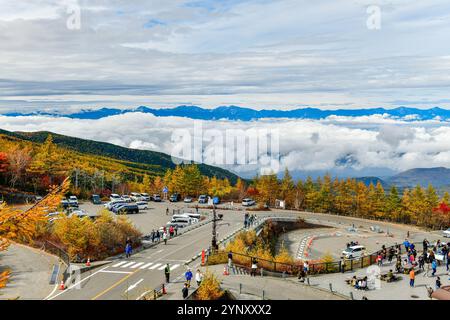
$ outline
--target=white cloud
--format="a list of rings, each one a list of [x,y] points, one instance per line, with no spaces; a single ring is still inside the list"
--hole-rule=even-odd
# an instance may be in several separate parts
[[[450,127],[448,123],[428,122],[404,122],[400,120],[385,119],[384,122],[377,117],[378,122],[366,128],[351,123],[307,120],[264,120],[247,122],[235,121],[200,121],[204,131],[212,129],[217,130],[223,134],[230,129],[242,130],[255,129],[278,130],[280,135],[281,171],[285,166],[292,170],[312,171],[317,170],[330,170],[346,167],[364,171],[373,168],[386,168],[396,171],[400,171],[418,167],[434,167],[439,166],[450,167]],[[67,135],[108,142],[127,147],[153,150],[171,154],[174,146],[171,140],[172,133],[177,129],[186,129],[193,132],[193,119],[170,117],[156,117],[150,114],[129,113],[123,115],[94,120],[85,120],[62,118],[34,117],[0,117],[0,127],[5,130],[18,131],[33,131],[46,130]],[[236,165],[231,168],[241,173],[254,170],[256,166],[244,165]],[[205,154],[211,154],[212,146],[205,142]],[[224,149],[224,154],[231,151]]]

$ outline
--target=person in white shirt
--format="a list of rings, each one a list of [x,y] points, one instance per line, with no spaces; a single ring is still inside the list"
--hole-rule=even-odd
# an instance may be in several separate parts
[[[197,283],[197,284],[199,287],[202,281],[203,277],[203,276],[200,270],[198,268],[195,276],[195,279]]]

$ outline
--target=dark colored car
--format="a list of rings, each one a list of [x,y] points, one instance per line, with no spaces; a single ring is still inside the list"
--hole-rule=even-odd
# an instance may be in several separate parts
[[[113,208],[113,212],[117,214],[135,214],[139,213],[139,209],[137,205],[133,204],[124,204],[124,205]]]
[[[93,194],[91,199],[92,203],[96,205],[101,204],[102,204],[102,202],[99,195],[97,195]]]
[[[177,193],[175,193],[171,195],[169,200],[171,201],[169,202],[178,202],[180,199],[180,195]]]
[[[203,204],[207,203],[208,199],[209,198],[205,195],[200,195],[198,199],[198,203]]]

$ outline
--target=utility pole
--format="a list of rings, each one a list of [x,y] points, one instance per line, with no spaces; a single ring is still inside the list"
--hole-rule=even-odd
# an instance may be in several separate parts
[[[216,251],[218,248],[216,235],[217,235],[216,231],[217,221],[218,220],[217,217],[216,213],[215,204],[213,204],[213,216],[212,235],[212,239],[211,246],[213,251]]]

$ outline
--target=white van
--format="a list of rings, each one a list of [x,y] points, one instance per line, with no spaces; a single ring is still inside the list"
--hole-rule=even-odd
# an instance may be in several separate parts
[[[354,245],[356,246],[351,246],[349,247],[343,251],[342,250],[342,255],[347,259],[353,259],[362,257],[365,253],[365,247],[361,245]]]
[[[187,213],[182,214],[185,215],[186,215],[192,218],[198,220],[196,221],[200,220],[201,215],[198,213],[191,213],[187,212]]]

